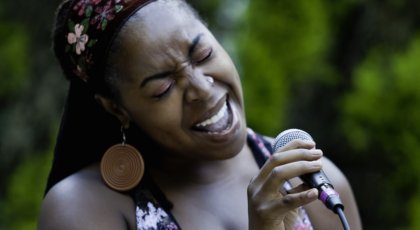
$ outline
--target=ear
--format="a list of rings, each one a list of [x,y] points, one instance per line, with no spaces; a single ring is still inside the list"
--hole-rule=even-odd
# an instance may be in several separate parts
[[[129,128],[130,121],[130,117],[127,111],[119,104],[115,102],[115,100],[109,98],[99,94],[95,94],[95,100],[108,112],[117,118],[121,123],[124,128]]]

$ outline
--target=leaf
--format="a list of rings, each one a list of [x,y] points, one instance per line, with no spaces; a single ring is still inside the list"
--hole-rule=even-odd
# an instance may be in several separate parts
[[[83,33],[87,33],[86,32],[89,28],[89,18],[84,18],[86,19],[82,20],[81,25],[83,25],[84,26]]]
[[[101,29],[103,32],[106,28],[108,22],[107,19],[103,19],[103,21],[101,23]]]
[[[74,30],[75,26],[75,24],[70,18],[68,21],[68,30],[72,32],[76,31]]]
[[[96,39],[92,39],[88,42],[87,47],[89,47],[90,48],[95,45],[98,40]]]
[[[123,6],[121,5],[115,5],[114,10],[115,8],[115,13],[119,13],[123,8]]]
[[[93,7],[90,5],[86,7],[85,14],[86,17],[90,18],[90,16],[91,16],[93,11]]]

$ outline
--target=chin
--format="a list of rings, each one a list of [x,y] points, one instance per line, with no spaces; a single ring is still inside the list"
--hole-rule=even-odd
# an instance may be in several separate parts
[[[212,155],[213,156],[214,156],[220,160],[224,160],[232,158],[238,155],[246,145],[247,137],[247,135],[246,126],[242,126],[238,131],[238,136],[230,143],[229,144],[216,149]]]

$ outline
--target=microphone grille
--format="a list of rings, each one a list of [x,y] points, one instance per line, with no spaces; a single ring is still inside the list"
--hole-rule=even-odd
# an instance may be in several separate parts
[[[302,130],[298,129],[289,129],[282,132],[276,137],[272,147],[273,150],[276,151],[280,148],[284,146],[291,141],[297,139],[304,140],[308,140],[313,141],[313,139],[310,134]]]

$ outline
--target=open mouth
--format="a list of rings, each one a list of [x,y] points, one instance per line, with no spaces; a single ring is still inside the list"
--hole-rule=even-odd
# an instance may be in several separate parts
[[[194,125],[193,129],[197,131],[205,132],[210,133],[221,133],[231,127],[233,118],[231,109],[227,101],[227,99],[224,104],[216,114],[215,114],[211,117],[195,125]]]

